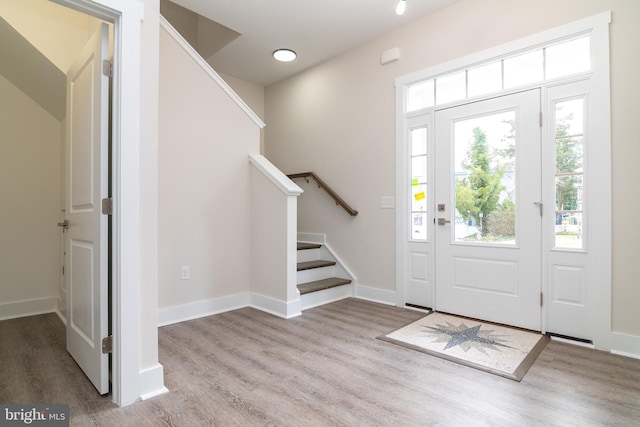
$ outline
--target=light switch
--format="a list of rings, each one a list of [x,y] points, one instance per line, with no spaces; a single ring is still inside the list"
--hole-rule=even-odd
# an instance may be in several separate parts
[[[395,204],[394,197],[384,196],[386,197],[381,197],[381,202],[380,207],[383,209],[393,209],[395,208]]]

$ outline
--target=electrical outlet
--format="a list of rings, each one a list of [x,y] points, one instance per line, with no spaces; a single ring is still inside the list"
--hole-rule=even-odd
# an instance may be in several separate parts
[[[190,279],[190,266],[182,266],[181,269],[181,280],[186,280]]]

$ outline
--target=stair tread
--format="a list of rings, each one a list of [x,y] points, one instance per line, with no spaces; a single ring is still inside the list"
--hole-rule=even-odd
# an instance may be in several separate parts
[[[297,271],[307,270],[311,269],[324,267],[331,266],[335,265],[337,263],[334,261],[320,260],[316,260],[312,261],[302,262],[297,263]]]
[[[307,243],[301,242],[297,242],[297,250],[317,249],[321,247],[321,245],[319,244]]]
[[[301,295],[305,294],[335,287],[351,283],[350,279],[339,278],[337,277],[331,277],[333,278],[328,278],[310,282],[299,284],[297,286],[299,291]]]

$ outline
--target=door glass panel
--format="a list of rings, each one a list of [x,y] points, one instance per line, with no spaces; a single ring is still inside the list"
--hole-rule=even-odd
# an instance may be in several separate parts
[[[456,242],[485,243],[511,245],[515,244],[516,234],[516,154],[515,111],[507,111],[479,117],[457,121],[454,128],[455,205],[456,209],[454,238]]]
[[[427,135],[427,127],[411,129],[410,134],[410,145],[411,149],[410,156],[411,173],[410,210],[410,239],[423,241],[427,240]]]
[[[556,103],[555,108],[555,164],[555,248],[583,248],[584,170],[584,99],[580,98]]]
[[[541,49],[523,54],[510,58],[504,59],[504,89],[535,83],[543,80],[543,52]]]

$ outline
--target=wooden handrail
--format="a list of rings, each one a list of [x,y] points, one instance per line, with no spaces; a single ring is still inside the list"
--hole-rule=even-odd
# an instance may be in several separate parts
[[[321,188],[327,192],[329,196],[333,198],[337,205],[339,205],[352,216],[358,215],[358,211],[349,206],[346,202],[321,179],[313,172],[302,172],[304,173],[299,173],[287,175],[290,179],[303,178],[308,182],[309,182],[308,178],[310,177],[316,181],[319,188]]]

